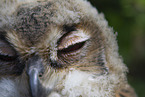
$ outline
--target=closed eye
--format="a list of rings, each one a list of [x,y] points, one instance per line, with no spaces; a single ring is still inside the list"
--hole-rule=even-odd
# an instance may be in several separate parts
[[[1,38],[0,41],[0,60],[3,61],[11,61],[15,60],[17,56],[15,51],[5,39],[3,39],[0,37]]]
[[[65,32],[67,32],[58,40],[57,44],[60,44],[64,38],[70,34],[71,32],[76,31],[77,31],[76,27],[74,25],[72,26],[68,26],[64,25],[63,30]]]
[[[70,53],[76,51],[80,49],[84,46],[86,41],[85,41],[71,45],[66,48],[59,50],[57,51],[60,53]]]
[[[58,53],[69,53],[74,52],[81,49],[84,45],[85,45],[86,41],[90,39],[90,35],[88,33],[87,35],[87,30],[84,30],[80,28],[76,28],[76,26],[72,26],[70,27],[66,26],[65,29],[67,33],[66,33],[59,39],[58,48],[57,46],[58,50]]]
[[[16,59],[16,56],[12,56],[4,55],[0,55],[0,60],[5,61],[12,61]]]

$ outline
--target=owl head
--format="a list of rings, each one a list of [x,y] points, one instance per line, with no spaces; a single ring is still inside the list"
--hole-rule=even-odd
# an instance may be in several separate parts
[[[88,87],[91,83],[90,87],[94,87],[94,90],[89,90],[94,93],[93,95],[103,96],[107,95],[111,97],[116,94],[114,93],[122,84],[127,83],[125,74],[127,69],[118,53],[118,48],[115,35],[113,29],[109,27],[107,22],[104,18],[104,14],[99,14],[97,10],[93,7],[92,7],[90,3],[85,0],[14,0],[10,1],[2,0],[0,2],[0,64],[0,75],[7,78],[12,77],[12,79],[19,83],[19,88],[23,86],[30,92],[24,93],[21,94],[26,95],[31,95],[34,97],[44,97],[51,94],[54,91],[63,91],[62,95],[73,95],[75,88],[78,91],[83,91],[84,95],[86,90],[81,90],[80,88],[76,88],[76,85],[81,86],[81,82],[83,87]],[[89,84],[91,78],[96,81],[90,83]],[[77,81],[75,85],[76,79]],[[22,91],[21,89],[18,91]],[[73,92],[69,92],[72,90]]]

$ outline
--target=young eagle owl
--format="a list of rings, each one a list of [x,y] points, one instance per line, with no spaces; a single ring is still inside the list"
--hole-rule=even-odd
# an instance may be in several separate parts
[[[112,28],[108,27],[107,21],[104,18],[103,14],[99,14],[95,8],[91,6],[89,2],[85,0],[0,0],[0,97],[136,97],[134,91],[129,85],[127,81],[126,75],[127,69],[118,53],[118,48],[116,40],[116,37],[113,33]]]

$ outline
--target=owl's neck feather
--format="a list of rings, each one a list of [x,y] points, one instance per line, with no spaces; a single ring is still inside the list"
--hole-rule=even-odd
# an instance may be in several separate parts
[[[80,96],[85,97],[110,97],[114,96],[115,88],[116,87],[120,85],[119,78],[117,75],[113,74],[106,75],[100,76],[98,76],[88,73],[76,70],[72,70],[68,72],[68,74],[64,77],[62,77],[63,74],[56,74],[59,76],[55,77],[51,77],[54,79],[49,79],[50,84],[53,84],[53,86],[52,86],[54,90],[50,95],[49,97],[53,97],[57,95],[57,97],[59,96],[76,97]],[[10,97],[12,95],[11,97],[26,97],[24,95],[28,95],[27,97],[29,97],[29,95],[28,90],[29,90],[27,81],[20,79],[23,77],[21,77],[14,79],[6,78],[2,78],[0,81],[1,81],[0,86],[0,94],[4,97]],[[63,73],[65,73],[64,71]],[[57,82],[56,80],[57,78]],[[55,86],[54,84],[55,82]],[[61,78],[58,78],[59,77]]]

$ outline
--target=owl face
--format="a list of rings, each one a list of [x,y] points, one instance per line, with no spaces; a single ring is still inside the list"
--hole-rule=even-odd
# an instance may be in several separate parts
[[[23,73],[27,73],[29,77],[30,81],[30,86],[32,90],[33,95],[37,94],[37,87],[41,87],[39,80],[44,83],[49,83],[45,80],[50,78],[48,73],[52,71],[58,72],[67,71],[71,68],[78,69],[84,71],[95,71],[98,69],[99,74],[105,73],[105,69],[104,62],[105,62],[104,55],[103,36],[100,35],[101,31],[98,27],[93,20],[93,17],[91,20],[89,14],[84,14],[85,10],[77,5],[69,6],[69,5],[75,3],[72,1],[65,1],[65,3],[61,4],[61,1],[48,1],[46,2],[38,2],[26,4],[19,6],[15,12],[11,16],[15,21],[8,26],[2,31],[1,30],[1,35],[2,39],[0,40],[1,44],[0,53],[1,63],[8,68],[7,72],[2,72],[6,75],[12,75],[10,74],[20,75]],[[38,85],[34,85],[35,82]],[[36,79],[33,77],[37,76]],[[41,76],[41,79],[38,77]]]
[[[50,67],[54,69],[62,69],[70,67],[78,67],[78,69],[81,65],[83,67],[87,65],[92,61],[95,61],[97,65],[103,65],[105,60],[103,58],[104,54],[103,37],[100,33],[101,33],[101,31],[94,21],[90,19],[89,18],[89,15],[83,15],[84,13],[78,11],[82,10],[84,10],[79,7],[74,5],[74,6],[69,7],[69,4],[73,3],[74,2],[68,3],[70,2],[64,2],[68,5],[59,4],[62,3],[59,1],[55,2],[52,1],[48,2],[37,2],[37,4],[32,3],[28,4],[21,5],[13,14],[12,16],[15,20],[15,22],[8,28],[3,31],[5,35],[3,35],[6,41],[6,44],[10,46],[11,47],[7,48],[10,53],[10,54],[4,51],[2,51],[1,56],[6,55],[12,57],[16,57],[15,60],[19,60],[24,61],[21,63],[26,63],[28,59],[35,55],[39,56],[43,61],[45,66]],[[87,55],[88,56],[95,57],[95,59],[94,60],[88,59]],[[84,60],[84,59],[88,61],[89,60],[90,60],[87,64]],[[86,21],[87,17],[89,19],[90,20]],[[63,7],[60,10],[59,7]],[[75,14],[77,15],[73,16],[71,16]],[[92,53],[96,53],[94,54],[92,56]],[[3,39],[2,42],[4,42]],[[73,14],[70,13],[72,12]],[[26,66],[25,64],[24,67]]]
[[[104,30],[109,31],[108,29],[103,29],[102,25],[98,25],[98,19],[100,19],[95,16],[99,16],[96,10],[89,4],[85,1],[69,0],[63,0],[45,1],[41,0],[43,1],[25,3],[18,5],[15,11],[13,11],[9,17],[11,21],[3,25],[3,28],[0,29],[0,63],[2,67],[0,70],[1,75],[9,76],[11,75],[16,76],[20,76],[24,74],[28,76],[27,80],[28,80],[30,86],[31,92],[34,97],[38,97],[35,95],[48,95],[58,82],[66,76],[68,71],[72,69],[76,69],[85,72],[89,72],[100,75],[108,74],[108,70],[106,64],[106,44],[105,40],[106,36],[103,34]]]

